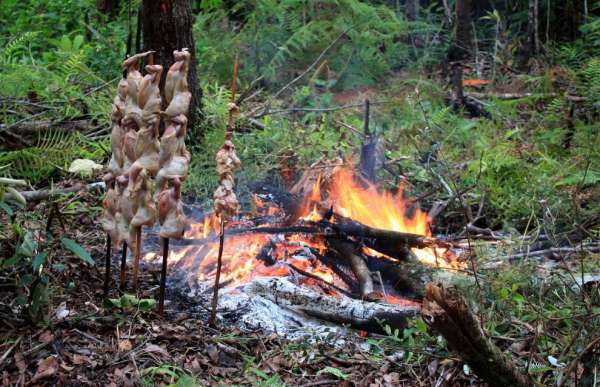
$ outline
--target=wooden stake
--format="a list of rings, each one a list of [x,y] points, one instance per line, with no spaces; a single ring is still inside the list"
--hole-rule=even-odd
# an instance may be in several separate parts
[[[119,289],[122,293],[125,287],[126,269],[127,248],[127,242],[124,241],[122,247],[121,265],[120,272],[120,276]]]
[[[236,54],[234,62],[232,79],[231,88],[231,103],[235,103],[235,99],[237,87],[237,83],[238,69],[239,58],[238,54]],[[230,109],[229,111],[226,131],[225,136],[225,140],[231,140],[233,133],[234,110]]]
[[[106,245],[105,268],[104,289],[103,293],[105,299],[108,299],[111,270],[112,243],[111,238],[108,233],[106,236]]]
[[[138,282],[139,268],[141,252],[141,244],[142,240],[141,236],[142,230],[142,226],[135,228],[135,247],[134,252],[133,275],[133,287],[137,292],[138,286]]]
[[[169,238],[160,238],[163,251],[162,256],[163,254],[162,265],[160,282],[159,291],[159,295],[158,314],[162,316],[164,313],[164,303],[166,282],[167,270],[168,259],[169,251]]]
[[[218,297],[220,277],[222,265],[222,256],[224,244],[224,229],[225,221],[220,217],[220,230],[219,245],[217,266],[217,270],[215,280],[215,284],[213,290],[213,295],[211,309],[211,313],[209,321],[209,326],[214,327],[216,326],[216,313],[218,301]]]

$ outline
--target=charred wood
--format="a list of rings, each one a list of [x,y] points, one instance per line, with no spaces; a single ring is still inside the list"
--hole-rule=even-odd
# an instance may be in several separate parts
[[[370,299],[373,297],[374,289],[371,274],[363,257],[359,255],[356,245],[349,242],[331,238],[328,241],[328,245],[334,250],[335,250],[342,260],[348,260],[353,272],[359,281],[360,293],[362,298],[366,299]]]
[[[384,304],[375,303],[353,299],[342,295],[338,297],[327,296],[313,290],[295,285],[286,279],[280,278],[261,278],[253,281],[248,287],[247,291],[260,295],[286,308],[328,321],[343,324],[348,324],[354,328],[376,333],[384,333],[383,326],[389,325],[394,329],[402,329],[406,324],[406,319],[414,316],[419,312],[419,307],[415,305],[406,305]]]

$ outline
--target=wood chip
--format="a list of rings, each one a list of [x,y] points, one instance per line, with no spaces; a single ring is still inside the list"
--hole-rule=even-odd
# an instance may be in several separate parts
[[[130,340],[124,339],[126,340],[120,340],[118,344],[118,348],[119,352],[127,352],[131,350],[132,348],[132,344]]]

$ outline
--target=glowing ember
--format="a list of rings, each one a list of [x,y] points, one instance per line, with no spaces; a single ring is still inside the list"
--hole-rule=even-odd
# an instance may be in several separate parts
[[[374,228],[430,236],[430,220],[425,212],[413,207],[410,201],[402,197],[401,186],[397,195],[387,191],[381,191],[374,185],[360,181],[350,170],[339,168],[327,183],[319,177],[303,201],[296,219],[307,221],[318,221],[322,218],[319,209],[332,207],[335,213]],[[256,277],[281,276],[289,276],[295,271],[289,265],[320,278],[325,281],[347,289],[347,285],[337,277],[330,268],[320,263],[310,251],[326,254],[327,247],[322,239],[301,234],[294,234],[286,236],[268,236],[264,234],[226,235],[223,256],[222,282],[229,286],[245,283]],[[218,246],[218,222],[211,216],[206,216],[201,223],[192,224],[185,234],[185,239],[205,239],[204,245],[187,247],[172,252],[169,261],[200,281],[205,281],[214,276],[216,269]],[[458,264],[452,253],[442,249],[413,249],[414,254],[421,262],[445,268],[456,268]],[[262,215],[279,215],[283,211],[279,208],[268,204],[255,195],[254,199],[256,208]],[[381,257],[385,255],[364,247],[364,254]],[[388,301],[394,303],[402,302],[401,298],[389,296]],[[302,280],[311,282],[310,277]],[[233,222],[228,228],[235,227]]]

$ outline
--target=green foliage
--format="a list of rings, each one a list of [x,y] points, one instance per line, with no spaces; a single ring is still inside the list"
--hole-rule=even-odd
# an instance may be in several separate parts
[[[340,35],[345,34],[325,57],[324,65],[333,83],[342,88],[374,83],[389,74],[391,70],[407,62],[418,51],[400,42],[410,33],[415,35],[432,33],[438,29],[431,23],[407,21],[386,6],[355,0],[309,2],[293,0],[280,1],[268,0],[258,0],[254,2],[236,4],[233,9],[228,9],[229,3],[217,1],[203,2],[205,12],[199,15],[194,26],[198,56],[205,59],[200,62],[200,72],[225,83],[230,77],[230,70],[234,52],[241,50],[245,65],[242,71],[242,78],[250,80],[262,75],[270,83],[277,83],[291,79],[293,69],[304,70],[329,45],[333,43]],[[228,12],[240,13],[244,20],[240,30],[234,33],[227,23]],[[443,52],[443,45],[438,49]]]
[[[142,312],[150,312],[156,303],[156,300],[152,299],[139,299],[135,296],[130,294],[125,294],[117,299],[107,299],[107,306],[115,308],[120,309],[124,312],[128,313],[135,310],[138,310]]]
[[[62,238],[61,241],[65,248],[66,248],[72,252],[78,257],[88,264],[94,264],[94,261],[90,254],[82,247],[78,243],[71,239],[67,238]]]
[[[169,381],[169,383],[164,385],[171,387],[194,387],[199,385],[196,379],[191,375],[187,373],[181,368],[174,365],[164,364],[164,365],[149,367],[140,370],[140,377],[139,382],[141,386],[152,386],[156,385],[157,381],[164,379]]]

